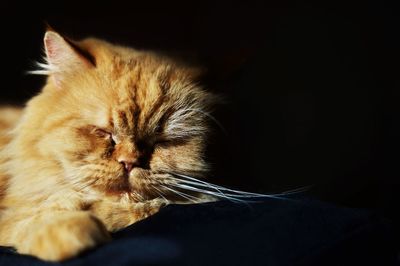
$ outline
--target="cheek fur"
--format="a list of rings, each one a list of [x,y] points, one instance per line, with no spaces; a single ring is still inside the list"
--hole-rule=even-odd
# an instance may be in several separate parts
[[[90,127],[83,127],[68,135],[68,138],[64,139],[65,145],[65,149],[59,149],[61,158],[62,158],[64,169],[67,174],[67,179],[72,183],[78,187],[84,187],[88,189],[92,188],[103,191],[120,191],[128,189],[128,182],[122,165],[112,158],[112,146],[108,140],[92,134]]]
[[[105,159],[111,156],[113,148],[109,140],[105,138],[102,138],[93,133],[93,127],[89,126],[85,127],[78,128],[75,132],[74,137],[72,141],[75,145],[75,156],[82,160],[93,161],[101,159]]]

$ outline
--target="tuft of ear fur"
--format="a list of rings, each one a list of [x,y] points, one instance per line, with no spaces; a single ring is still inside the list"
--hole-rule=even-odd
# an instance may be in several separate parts
[[[36,63],[40,68],[39,70],[31,71],[28,73],[42,75],[48,75],[52,77],[56,85],[59,87],[61,86],[65,77],[71,74],[80,72],[94,66],[94,62],[90,55],[86,52],[79,48],[79,46],[74,42],[65,38],[53,30],[52,29],[48,29],[45,34],[44,38],[45,54],[46,54],[45,63]]]

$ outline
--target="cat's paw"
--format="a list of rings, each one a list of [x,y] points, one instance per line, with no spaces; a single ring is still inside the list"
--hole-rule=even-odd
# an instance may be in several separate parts
[[[160,198],[155,198],[157,199],[150,200],[143,203],[138,204],[135,208],[136,210],[135,214],[136,216],[136,220],[141,220],[146,218],[158,212],[161,208],[166,206],[169,202],[165,200]]]
[[[102,223],[98,219],[86,212],[72,212],[70,213],[64,213],[48,223],[40,226],[36,232],[31,232],[22,246],[17,249],[20,253],[32,255],[44,260],[51,261],[61,261],[75,256],[83,251],[94,247],[111,239],[109,234]]]
[[[168,205],[170,203],[164,199],[158,198],[157,198],[150,201],[149,202],[149,215],[152,215],[156,213],[162,208]]]

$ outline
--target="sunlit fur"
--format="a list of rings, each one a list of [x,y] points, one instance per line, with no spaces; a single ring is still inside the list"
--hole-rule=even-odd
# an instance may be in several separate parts
[[[109,240],[109,232],[115,231],[155,213],[166,203],[188,199],[202,201],[199,197],[187,192],[183,194],[175,182],[178,174],[201,178],[207,171],[207,166],[203,159],[207,129],[207,115],[215,97],[195,84],[192,69],[177,64],[173,61],[153,53],[137,51],[92,38],[77,42],[67,41],[55,32],[50,31],[47,35],[47,64],[33,73],[50,75],[42,91],[28,102],[15,126],[2,117],[0,121],[1,130],[0,177],[0,245],[15,247],[18,252],[33,255],[46,260],[57,261],[69,258],[88,248]],[[128,174],[119,158],[135,157],[140,162]],[[14,116],[19,116],[19,110],[11,110]],[[11,129],[5,134],[4,128]]]

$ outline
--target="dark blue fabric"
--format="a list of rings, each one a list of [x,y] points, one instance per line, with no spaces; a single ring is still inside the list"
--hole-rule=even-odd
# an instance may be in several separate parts
[[[143,221],[137,223],[115,234],[112,242],[84,254],[77,258],[61,263],[68,266],[87,265],[265,265],[271,266],[280,265],[397,265],[396,250],[392,231],[388,223],[367,210],[343,208],[316,201],[301,199],[280,200],[276,199],[266,199],[260,202],[248,204],[221,202],[194,205],[172,205],[163,209],[157,214]],[[0,252],[0,265],[52,265],[31,257],[19,255],[3,248]]]

